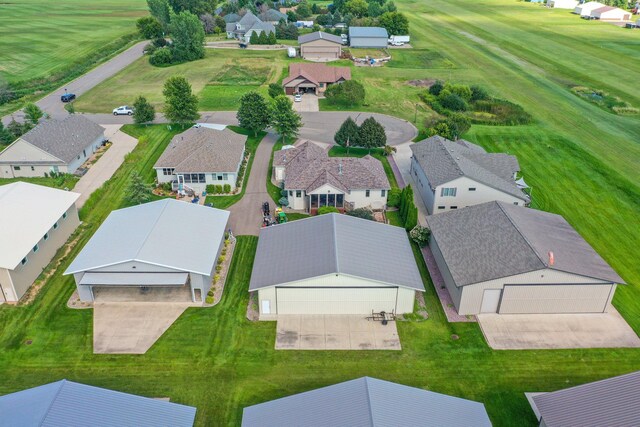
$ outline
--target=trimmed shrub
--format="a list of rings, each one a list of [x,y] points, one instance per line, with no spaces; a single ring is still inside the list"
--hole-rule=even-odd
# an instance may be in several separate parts
[[[288,198],[284,197],[282,197],[281,199],[280,197],[279,204],[282,206],[288,206],[289,204]]]
[[[214,283],[218,283],[220,279],[220,275],[219,274],[215,274],[217,275],[214,275],[213,281]]]
[[[345,213],[347,214],[347,215],[363,219],[372,220],[374,220],[373,212],[370,210],[366,208],[358,208]]]
[[[215,194],[215,185],[211,184],[208,184],[206,187],[206,192],[209,194]]]
[[[205,298],[205,302],[208,304],[213,304],[214,300],[213,296],[208,296]]]
[[[210,289],[207,294],[209,296],[213,297],[214,295],[214,290],[212,289]]]
[[[223,192],[223,186],[221,185],[216,185],[215,187],[217,195],[218,194],[224,193]]]
[[[224,184],[223,187],[223,193],[227,194],[231,192],[231,185],[229,184]]]
[[[222,266],[221,265],[217,265],[215,269],[217,273],[220,273],[222,269]]]
[[[323,206],[317,209],[317,215],[321,215],[331,213],[339,213],[339,211],[337,208],[330,206]]]
[[[398,207],[400,203],[400,201],[402,190],[398,188],[392,188],[388,191],[387,200],[387,206],[390,207]]]

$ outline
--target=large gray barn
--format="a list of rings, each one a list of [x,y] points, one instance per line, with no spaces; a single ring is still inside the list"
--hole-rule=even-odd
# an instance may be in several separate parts
[[[353,48],[386,48],[388,44],[388,34],[386,28],[376,27],[349,27],[349,45]]]
[[[433,236],[429,245],[458,313],[462,315],[471,315],[483,313],[520,314],[553,313],[599,313],[606,312],[613,297],[617,284],[623,284],[623,280],[561,216],[502,202],[489,202],[426,217]]]

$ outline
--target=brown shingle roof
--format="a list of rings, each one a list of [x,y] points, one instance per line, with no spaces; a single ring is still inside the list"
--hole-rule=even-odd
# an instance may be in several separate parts
[[[246,136],[238,134],[228,129],[218,130],[202,127],[197,128],[193,127],[180,134],[176,135],[155,164],[154,168],[174,168],[177,173],[236,172],[242,159],[246,140]]]
[[[334,83],[343,80],[351,80],[351,71],[349,67],[336,67],[330,66],[320,63],[292,63],[289,67],[289,76],[283,80],[283,85],[286,85],[290,82],[300,77],[320,83]]]

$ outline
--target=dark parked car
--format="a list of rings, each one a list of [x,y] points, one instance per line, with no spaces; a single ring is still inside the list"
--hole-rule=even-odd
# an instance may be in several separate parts
[[[64,102],[69,102],[75,99],[76,97],[76,95],[72,93],[66,93],[61,96],[61,101]]]

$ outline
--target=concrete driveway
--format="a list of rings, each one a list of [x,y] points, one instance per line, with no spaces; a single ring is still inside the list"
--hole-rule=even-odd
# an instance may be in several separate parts
[[[615,308],[610,307],[610,313],[586,314],[551,314],[517,315],[479,314],[477,318],[487,342],[491,348],[499,350],[550,349],[595,348],[635,348],[640,347],[640,339],[622,317]]]
[[[93,348],[95,354],[144,354],[178,318],[193,303],[172,303],[162,302],[158,303],[112,302],[95,302],[94,306],[93,333]]]
[[[289,96],[293,103],[294,110],[298,112],[319,112],[319,98],[314,94],[303,94],[300,102],[295,102],[294,96]]]
[[[365,316],[355,315],[279,315],[277,322],[277,334],[275,348],[285,350],[402,350],[395,322],[390,322],[385,326],[380,322],[366,320]]]
[[[125,156],[134,149],[138,141],[134,138],[120,131],[121,125],[102,125],[106,128],[105,135],[112,143],[112,146],[100,157],[96,163],[91,166],[87,172],[76,184],[73,191],[81,194],[77,202],[77,207],[81,208],[92,193],[113,176],[124,160]]]

